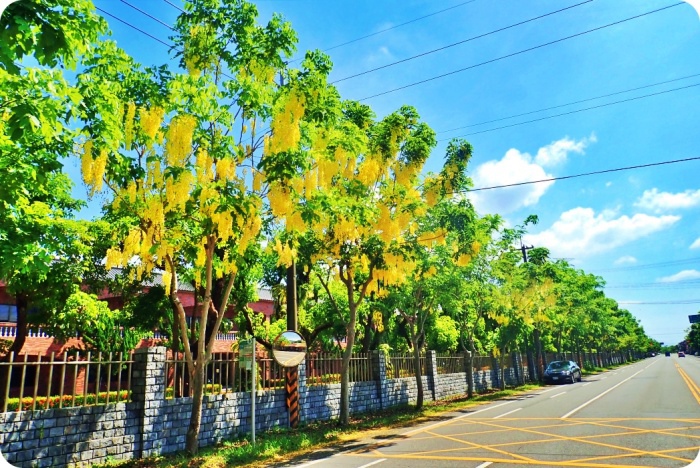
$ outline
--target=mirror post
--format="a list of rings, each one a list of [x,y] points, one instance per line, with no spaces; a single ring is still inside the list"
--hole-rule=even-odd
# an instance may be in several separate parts
[[[287,330],[298,331],[297,306],[296,270],[296,264],[294,260],[291,265],[287,269],[286,289],[287,303]]]

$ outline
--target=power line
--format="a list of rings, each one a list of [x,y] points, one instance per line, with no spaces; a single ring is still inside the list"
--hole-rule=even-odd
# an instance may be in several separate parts
[[[554,11],[535,17],[504,27],[463,40],[438,48],[425,52],[397,61],[378,67],[339,79],[331,82],[330,84],[334,84],[371,73],[383,69],[387,68],[422,57],[459,45],[497,33],[534,21],[586,4],[591,2],[594,0],[586,0],[586,1]]]
[[[412,83],[359,99],[359,101],[363,101],[426,83],[465,71],[512,57],[568,40],[577,37],[620,24],[684,4],[686,2],[680,2],[671,5],[627,18],[588,30],[551,41],[528,48],[469,66]]]
[[[700,83],[696,83],[690,85],[657,92],[635,97],[580,109],[552,115],[535,119],[502,126],[461,135],[455,137],[445,138],[437,141],[446,141],[455,138],[481,134],[527,124],[551,119],[563,116],[570,115],[591,110],[610,106],[622,103],[629,102],[650,97],[669,93],[700,86]]]
[[[168,47],[172,47],[172,45],[152,35],[145,31],[122,19],[98,7],[94,7],[99,11],[104,14],[118,21],[139,32],[164,45]]]
[[[386,32],[392,30],[402,27],[407,25],[445,12],[474,2],[477,0],[469,0],[435,12],[416,18],[407,21],[390,27],[385,28],[375,32],[332,46],[322,50],[325,52],[339,48]],[[301,61],[301,58],[290,61],[290,63],[294,62]]]
[[[174,44],[170,44],[146,32],[132,24],[96,6],[96,9],[105,14],[109,16],[152,39],[157,41],[162,44],[170,48],[175,48]],[[221,75],[226,77],[233,80],[232,76],[222,71]],[[183,51],[180,49],[174,49],[180,52]]]
[[[634,301],[617,301],[618,304],[623,305],[679,305],[692,304],[696,304],[700,303],[700,299],[688,299],[690,300],[667,301],[638,302]]]
[[[596,271],[598,272],[627,271],[662,267],[669,266],[674,266],[691,263],[700,262],[700,257],[693,257],[695,258],[690,258],[678,260],[662,262],[648,264],[636,265],[624,267],[611,268],[598,270]]]
[[[555,109],[581,103],[613,96],[639,90],[657,86],[700,76],[700,73],[690,75],[650,84],[615,92],[562,104],[522,113],[500,118],[468,125],[453,128],[436,132],[439,134],[487,124],[501,121]]]
[[[182,8],[168,0],[163,0],[164,2],[173,7],[181,12],[186,12]]]
[[[125,0],[119,0],[123,3],[133,9],[148,17],[166,27],[174,31],[174,28],[167,23],[150,14],[131,4]]]
[[[471,189],[452,193],[461,193],[474,192],[494,189],[520,186],[554,181],[571,179],[586,176],[630,170],[678,163],[691,161],[700,160],[700,157],[692,157],[690,158],[680,159],[639,165],[610,169],[596,171],[566,176],[555,177],[544,179],[515,183]]]

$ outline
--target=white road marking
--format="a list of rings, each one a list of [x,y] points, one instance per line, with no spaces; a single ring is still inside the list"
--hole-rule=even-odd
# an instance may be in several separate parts
[[[572,415],[603,396],[610,392],[616,388],[634,377],[648,368],[650,366],[647,366],[617,384],[588,401],[561,417],[561,419],[565,419]]]
[[[410,435],[414,433],[420,432],[437,427],[442,426],[469,416],[512,403],[512,401],[508,401],[503,403],[485,408],[470,413],[464,414],[455,418],[445,421],[440,422],[427,426],[419,428],[406,432],[401,435],[405,436]]]
[[[593,382],[590,382],[586,383],[580,386],[583,387],[584,387],[591,384]]]
[[[600,381],[605,380],[607,377],[603,377],[598,380]]]
[[[568,392],[563,392],[558,394],[557,394],[550,397],[550,399],[552,399],[567,393]]]
[[[552,387],[546,390],[541,391],[537,394],[535,395],[538,395],[555,390],[559,387]]]
[[[380,459],[358,467],[359,468],[366,468],[382,462],[387,460],[385,459]]]
[[[493,418],[493,419],[497,419],[508,415],[516,412],[522,409],[523,408],[518,408],[513,410],[502,414]]]
[[[491,465],[494,462],[486,462],[482,464],[477,466],[476,468],[485,468]]]

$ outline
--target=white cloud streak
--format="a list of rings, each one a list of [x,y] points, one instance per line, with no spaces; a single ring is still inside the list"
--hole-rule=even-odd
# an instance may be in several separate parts
[[[662,283],[670,283],[683,281],[687,280],[698,279],[700,278],[700,271],[692,269],[693,270],[684,270],[680,272],[670,276],[663,277],[658,279],[657,282]]]
[[[559,219],[549,228],[537,234],[526,236],[527,244],[549,248],[553,257],[576,258],[607,252],[659,231],[666,229],[680,220],[680,216],[653,216],[645,214],[636,214],[632,217],[625,215],[619,216],[616,212],[609,210],[596,214],[593,209],[589,208],[578,207],[562,213]]]
[[[623,256],[614,261],[614,265],[630,265],[635,264],[637,263],[637,259],[635,257],[631,256]]]
[[[641,197],[635,203],[636,207],[656,213],[661,213],[679,209],[687,209],[700,205],[700,190],[688,190],[678,193],[660,192],[655,188],[649,190],[645,190]]]
[[[491,187],[552,178],[555,176],[546,171],[545,167],[555,166],[564,163],[570,153],[583,154],[586,147],[597,139],[594,134],[589,137],[576,141],[566,137],[539,149],[534,157],[528,153],[524,153],[514,148],[508,150],[501,160],[492,160],[477,166],[472,175],[475,187]],[[521,208],[537,204],[541,198],[554,183],[554,181],[502,188],[480,192],[471,192],[468,196],[480,214],[492,213],[505,214],[511,213]]]

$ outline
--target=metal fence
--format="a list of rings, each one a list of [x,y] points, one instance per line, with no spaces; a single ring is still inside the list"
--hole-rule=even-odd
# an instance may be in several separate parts
[[[342,353],[308,353],[306,360],[306,383],[310,386],[337,383],[341,382],[342,357]],[[370,381],[373,380],[371,353],[353,353],[350,359],[349,366],[349,381],[354,382]]]
[[[238,359],[238,353],[230,352],[212,353],[212,358],[205,368],[205,394],[222,394],[226,393],[250,391],[252,383],[252,363],[248,361],[242,361]],[[166,362],[166,398],[188,397],[192,396],[191,381],[186,360],[182,352],[174,356],[170,352]],[[285,384],[284,368],[278,364],[264,352],[259,352],[256,358],[256,381],[255,389],[260,390],[274,390],[284,388]]]
[[[54,352],[48,357],[10,354],[6,361],[0,361],[0,388],[2,388],[2,411],[21,411],[91,405],[130,401],[133,354],[115,353],[67,352],[57,356]]]
[[[466,368],[465,355],[462,353],[453,354],[447,353],[437,353],[436,358],[437,370],[438,374],[449,374],[465,372]]]
[[[387,365],[387,378],[398,378],[411,377],[415,376],[415,362],[413,354],[409,353],[390,353]],[[420,355],[420,363],[421,375],[426,375],[426,359],[425,355]]]
[[[131,401],[131,386],[133,354],[115,353],[66,352],[59,355],[37,356],[10,354],[0,362],[0,411],[30,411],[44,409],[94,405]],[[236,352],[214,353],[205,370],[205,394],[213,394],[250,391],[253,386],[259,390],[277,390],[285,387],[285,369],[276,363],[265,350],[259,350],[256,356],[256,382],[252,382],[252,369],[249,361],[241,360]],[[306,384],[310,386],[341,383],[342,354],[338,353],[309,353],[306,358]],[[183,354],[168,352],[165,364],[165,398],[191,397],[191,379]],[[625,362],[638,356],[620,352],[578,353],[567,352],[542,355],[545,364],[553,360],[571,359],[579,362],[585,368],[604,367]],[[408,353],[391,353],[386,356],[380,353],[376,357],[386,360],[386,379],[415,377],[415,363],[413,355]],[[349,374],[351,382],[371,381],[380,378],[375,374],[377,366],[372,353],[355,353],[350,357]],[[446,354],[438,353],[436,357],[437,373],[442,374],[463,373],[469,365],[465,353]],[[512,355],[500,360],[487,356],[473,356],[473,371],[489,371],[497,364],[506,370],[513,366]],[[536,369],[523,374],[523,368],[519,367],[519,380],[538,379]],[[420,358],[421,375],[427,374],[427,359],[423,354]],[[520,357],[523,365],[527,365],[527,358],[524,354]]]

